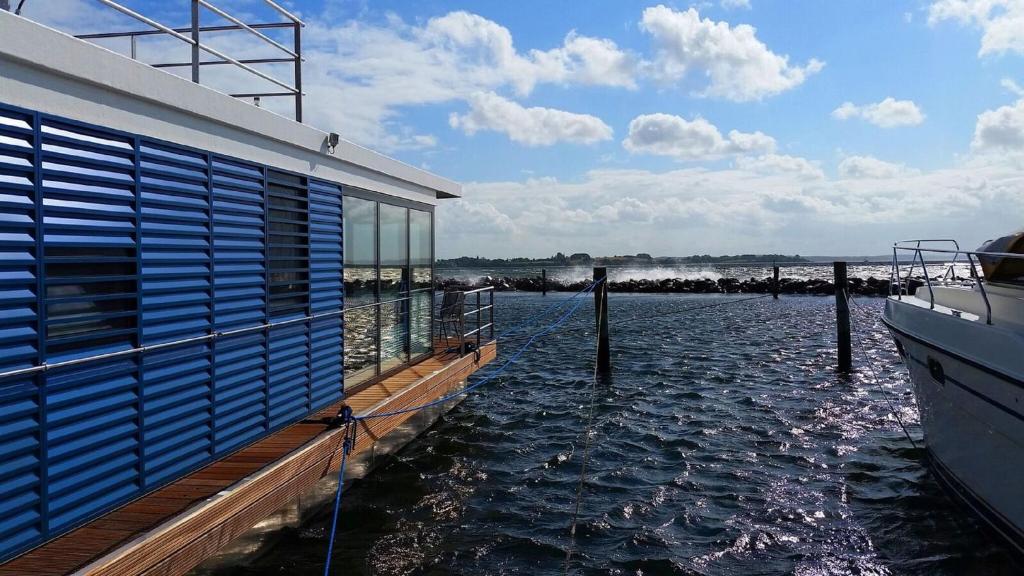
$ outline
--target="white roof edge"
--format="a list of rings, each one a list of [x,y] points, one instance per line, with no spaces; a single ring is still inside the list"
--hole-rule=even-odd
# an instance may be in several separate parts
[[[325,162],[334,159],[385,175],[434,192],[437,199],[462,197],[462,188],[459,183],[428,172],[341,138],[333,156],[326,151],[326,132],[298,122],[127,57],[102,47],[5,11],[0,10],[0,50],[5,56],[31,66],[44,69],[169,107],[218,123],[322,154]]]

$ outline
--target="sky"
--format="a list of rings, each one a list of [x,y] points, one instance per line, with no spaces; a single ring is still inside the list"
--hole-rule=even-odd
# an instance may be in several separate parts
[[[701,2],[515,2],[291,0],[279,2],[303,17],[305,122],[463,184],[464,198],[444,201],[437,208],[437,256],[540,257],[556,253],[687,255],[692,254],[780,253],[810,255],[879,255],[889,253],[893,241],[911,238],[957,238],[966,248],[1024,227],[1024,0],[829,0],[709,0]],[[23,15],[71,32],[138,28],[95,0],[28,0]],[[172,26],[187,23],[186,1],[121,0],[125,5]],[[234,33],[205,40],[235,56],[271,56],[275,49]],[[268,87],[221,66],[203,68],[210,85],[224,89]],[[214,5],[254,22],[275,17],[260,0],[217,0]],[[182,43],[167,38],[140,44],[139,59],[186,58]],[[289,80],[289,69],[270,65],[263,70]],[[204,11],[203,24],[224,23],[213,13]],[[286,112],[287,102],[264,102],[264,106]],[[124,42],[107,46],[125,52]]]

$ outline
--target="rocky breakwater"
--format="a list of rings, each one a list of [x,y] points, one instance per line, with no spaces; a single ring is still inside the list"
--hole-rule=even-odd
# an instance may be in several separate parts
[[[608,282],[609,290],[613,292],[636,293],[696,293],[700,294],[731,293],[767,294],[772,292],[772,278],[740,280],[735,278],[709,279],[676,279],[636,279]],[[512,291],[541,292],[543,280],[539,277],[497,277],[485,276],[473,282],[454,279],[439,278],[436,284],[437,290],[470,290],[489,286],[498,291]],[[824,295],[834,295],[834,284],[828,280],[783,278],[779,282],[779,294]],[[849,290],[853,295],[872,296],[887,296],[889,292],[889,279],[866,278],[849,278]],[[566,282],[547,279],[547,290],[553,292],[576,292],[589,286],[589,281]],[[919,280],[911,280],[911,291],[922,284]]]

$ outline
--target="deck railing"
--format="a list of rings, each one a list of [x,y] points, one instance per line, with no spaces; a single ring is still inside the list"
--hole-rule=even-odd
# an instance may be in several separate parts
[[[190,27],[172,28],[136,12],[112,0],[95,0],[154,29],[122,32],[109,32],[77,35],[81,39],[92,40],[122,38],[129,38],[129,54],[133,59],[137,59],[137,42],[140,37],[159,35],[169,35],[191,46],[191,59],[186,62],[158,62],[149,64],[157,68],[191,68],[191,81],[200,84],[200,71],[203,66],[231,64],[284,90],[274,92],[262,91],[230,93],[235,98],[252,98],[257,105],[262,97],[290,97],[294,99],[294,119],[302,123],[302,64],[301,31],[305,23],[272,0],[262,0],[287,21],[248,24],[206,0],[184,0],[190,4],[191,22]],[[236,59],[202,42],[200,33],[245,31],[267,44],[284,53],[284,57],[268,58]],[[293,84],[284,82],[251,66],[277,63],[291,63],[293,67]],[[293,34],[292,44],[290,48],[261,32],[269,29],[291,29]],[[232,25],[200,26],[200,13],[203,8],[232,23]],[[206,52],[219,60],[202,60],[200,52]]]
[[[434,304],[440,315],[434,319],[439,341],[443,340],[449,350],[456,350],[460,356],[473,352],[478,352],[481,346],[495,339],[494,304],[494,287],[488,286],[464,292],[457,291],[441,293],[443,301]],[[455,295],[449,301],[448,297]],[[456,345],[452,346],[452,339]]]
[[[476,351],[480,350],[481,345],[494,339],[494,289],[491,285],[466,292],[466,309],[463,313],[463,333],[462,338],[463,342],[474,342]],[[489,337],[484,341],[483,335],[486,330]],[[482,296],[487,295],[486,303]],[[473,328],[467,331],[468,326]]]
[[[902,296],[910,294],[911,281],[919,263],[924,279],[922,286],[928,288],[930,309],[935,309],[935,297],[933,286],[954,285],[961,286],[968,285],[976,287],[982,296],[986,309],[986,324],[992,324],[992,310],[986,287],[987,282],[982,273],[978,271],[979,257],[1024,259],[1024,254],[1012,253],[961,250],[958,243],[951,239],[922,239],[896,242],[893,246],[893,257],[890,274],[890,295],[902,300]],[[927,255],[943,255],[947,258],[951,257],[942,276],[933,278],[929,273],[925,257]],[[959,263],[967,264],[970,272],[969,277],[957,276],[955,266]],[[910,264],[900,260],[900,255],[911,252]],[[952,248],[933,247],[942,244],[951,245]],[[906,268],[905,275],[902,268]]]

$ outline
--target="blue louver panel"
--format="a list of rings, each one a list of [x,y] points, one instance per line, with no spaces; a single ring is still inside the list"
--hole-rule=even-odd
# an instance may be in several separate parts
[[[0,105],[0,373],[50,364],[49,369],[0,379],[0,562],[62,534],[341,399],[343,318],[335,314],[310,322],[305,316],[342,310],[342,207],[340,186],[190,148]],[[289,322],[269,331],[266,322]],[[89,358],[64,367],[53,364]]]
[[[217,331],[227,331],[262,325],[267,319],[267,296],[264,173],[262,167],[215,158],[213,162],[213,231],[216,302],[214,319]],[[222,339],[216,342],[214,376],[216,403],[214,410],[215,450],[220,454],[252,441],[267,430],[267,348],[265,331],[258,331],[245,335]]]
[[[90,363],[81,367],[47,372],[48,504],[50,531],[67,528],[131,497],[140,489],[138,474],[138,369],[136,361],[130,357],[119,361]]]
[[[337,185],[311,180],[309,186],[310,228],[310,307],[313,315],[341,310],[343,304],[342,265],[342,191]],[[312,321],[311,375],[311,406],[315,409],[340,400],[342,388],[342,316],[338,315]]]
[[[270,320],[274,323],[306,317],[309,312],[309,193],[307,179],[269,169],[267,173],[268,270],[269,278],[268,287]],[[273,328],[269,334],[269,415],[271,428],[277,428],[301,418],[308,412],[310,405],[310,327],[307,321]]]
[[[141,204],[141,230],[142,344],[149,345],[204,336],[211,334],[213,322],[212,297],[212,245],[210,223],[209,163],[206,154],[144,141],[140,145],[139,193]],[[189,471],[209,460],[213,453],[212,342],[201,343],[147,354],[142,357],[143,407],[143,456],[145,486],[155,485]]]
[[[53,362],[128,349],[137,345],[138,314],[137,299],[137,213],[135,189],[136,142],[130,137],[42,118],[40,149],[44,232],[46,359]],[[90,363],[46,374],[47,509],[50,532],[71,526],[127,498],[139,490],[139,414],[140,386],[136,356],[115,361]]]
[[[34,116],[0,109],[0,372],[33,366],[40,361],[38,346],[39,340],[36,306],[39,266],[36,238],[37,215],[34,189],[35,151]],[[42,535],[41,484],[41,448],[39,440],[40,405],[37,376],[0,380],[0,525],[0,558],[9,550],[36,540]]]
[[[270,385],[269,412],[271,428],[276,428],[301,418],[307,411],[309,403],[309,331],[306,323],[297,323],[272,329],[270,333],[269,358],[269,375]]]

